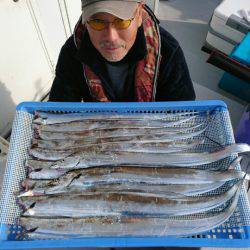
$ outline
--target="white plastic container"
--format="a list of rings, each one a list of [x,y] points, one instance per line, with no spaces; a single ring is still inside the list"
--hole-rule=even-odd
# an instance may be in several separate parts
[[[218,50],[219,50],[227,54],[230,54],[235,46],[236,45],[241,42],[241,41],[248,32],[250,32],[250,0],[224,0],[215,10],[211,19],[209,29],[206,40],[207,44]]]

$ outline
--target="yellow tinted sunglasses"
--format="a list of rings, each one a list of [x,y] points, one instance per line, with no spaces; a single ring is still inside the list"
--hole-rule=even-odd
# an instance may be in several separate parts
[[[105,20],[96,19],[88,20],[87,22],[90,26],[92,29],[100,31],[108,27],[108,24],[110,24],[114,25],[115,28],[119,30],[128,28],[134,19],[134,16],[133,18],[126,20],[121,19],[117,18],[112,22],[104,21]]]

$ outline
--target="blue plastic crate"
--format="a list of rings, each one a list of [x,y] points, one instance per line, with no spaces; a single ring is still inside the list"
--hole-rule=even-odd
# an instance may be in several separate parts
[[[201,247],[250,247],[250,209],[245,189],[242,190],[236,211],[230,219],[219,227],[207,232],[201,234],[188,237],[153,237],[149,236],[141,237],[91,237],[78,239],[56,240],[27,240],[17,241],[16,239],[22,229],[15,222],[20,215],[19,209],[15,203],[14,192],[19,190],[19,184],[26,176],[26,172],[24,168],[24,160],[28,155],[28,151],[32,134],[31,124],[35,110],[60,112],[109,113],[160,113],[164,112],[173,113],[180,113],[188,111],[205,111],[209,113],[207,136],[223,145],[234,143],[234,139],[233,132],[228,111],[224,102],[218,101],[192,101],[190,102],[170,102],[148,103],[42,103],[23,103],[18,106],[13,127],[7,162],[7,167],[4,180],[1,203],[0,204],[0,249],[22,249],[55,248],[94,247],[168,247],[172,246]]]

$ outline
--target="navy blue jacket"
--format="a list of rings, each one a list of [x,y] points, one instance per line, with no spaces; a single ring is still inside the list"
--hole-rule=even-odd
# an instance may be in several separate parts
[[[89,102],[94,101],[84,78],[83,71],[83,63],[88,65],[92,69],[95,74],[99,76],[102,81],[107,96],[113,101],[126,101],[124,102],[136,101],[134,95],[134,75],[136,63],[144,57],[147,52],[145,39],[142,27],[138,29],[136,40],[130,51],[123,60],[129,63],[129,70],[126,82],[126,90],[123,97],[119,99],[115,96],[109,86],[109,77],[105,69],[105,60],[95,48],[90,41],[87,30],[83,36],[82,45],[77,49],[72,35],[65,43],[61,50],[56,68],[56,76],[53,83],[50,94],[49,101],[79,102],[82,101]],[[183,52],[178,43],[167,31],[160,27],[161,43],[161,57],[162,55],[156,92],[156,101],[195,100],[195,94]]]

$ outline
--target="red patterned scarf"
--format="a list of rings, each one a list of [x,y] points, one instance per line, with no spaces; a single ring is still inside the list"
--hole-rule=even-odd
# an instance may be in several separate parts
[[[142,17],[144,22],[142,22],[144,33],[146,40],[147,54],[146,58],[138,62],[136,66],[134,82],[135,82],[135,96],[137,102],[148,102],[152,101],[153,97],[153,90],[154,80],[155,74],[159,74],[155,70],[157,61],[159,46],[159,39],[156,27],[155,28],[155,23],[146,10],[143,9]],[[85,65],[83,67],[85,78],[91,92],[92,96],[96,102],[110,102],[110,101],[105,93],[103,86],[99,77],[93,73],[89,66]],[[84,25],[80,21],[75,30],[76,45],[79,49],[80,46],[82,35],[85,29]]]

